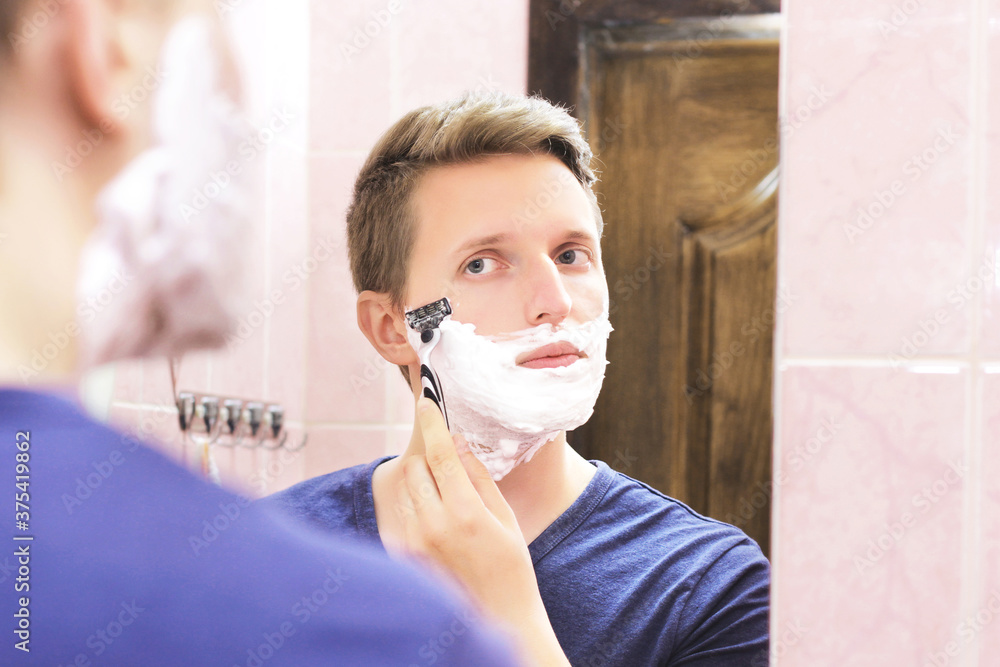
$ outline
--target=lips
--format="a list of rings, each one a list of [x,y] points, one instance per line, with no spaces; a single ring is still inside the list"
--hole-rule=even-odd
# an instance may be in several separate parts
[[[518,358],[516,362],[519,366],[538,369],[543,368],[554,368],[567,366],[586,356],[574,346],[567,342],[558,342],[541,347]]]

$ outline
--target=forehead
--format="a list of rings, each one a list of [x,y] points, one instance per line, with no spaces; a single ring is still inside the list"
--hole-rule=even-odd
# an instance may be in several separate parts
[[[575,226],[597,239],[597,223],[591,202],[584,188],[565,164],[552,155],[517,155],[490,156],[473,162],[433,167],[423,174],[414,190],[411,202],[418,228],[416,236],[420,240],[432,235],[437,242],[454,241],[467,234],[504,233],[526,236],[549,233],[556,227]]]

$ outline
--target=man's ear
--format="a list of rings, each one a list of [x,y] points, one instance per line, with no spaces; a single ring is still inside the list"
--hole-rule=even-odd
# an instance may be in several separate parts
[[[84,121],[94,127],[100,126],[103,131],[115,131],[120,125],[120,121],[112,113],[112,106],[117,92],[115,88],[116,75],[129,65],[120,37],[120,8],[114,7],[106,0],[68,0],[63,7],[67,36],[63,58],[70,95]]]
[[[367,290],[359,294],[357,304],[357,314],[358,324],[364,334],[383,358],[396,365],[407,366],[419,363],[418,357],[407,339],[405,322],[399,309],[393,307],[390,296]]]

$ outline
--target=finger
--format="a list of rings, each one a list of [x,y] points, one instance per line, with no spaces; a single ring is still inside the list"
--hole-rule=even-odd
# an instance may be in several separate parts
[[[472,484],[459,458],[453,437],[448,430],[442,414],[430,399],[421,396],[417,403],[417,417],[424,441],[426,462],[439,490],[441,498],[447,503],[474,503],[479,496]]]
[[[420,455],[406,456],[402,461],[403,480],[409,493],[414,511],[414,516],[424,522],[429,514],[441,511],[442,505],[442,500],[434,478],[429,469],[425,457]]]
[[[419,531],[416,519],[416,511],[405,480],[401,480],[395,485],[396,499],[395,509],[404,529],[404,544],[407,552],[416,552],[419,548]]]
[[[487,509],[505,525],[512,527],[516,526],[516,517],[500,491],[485,465],[470,451],[464,438],[460,435],[456,435],[455,440],[459,458],[474,488],[482,500]]]

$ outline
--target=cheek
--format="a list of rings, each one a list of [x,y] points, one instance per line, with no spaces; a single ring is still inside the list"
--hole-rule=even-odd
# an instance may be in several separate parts
[[[609,290],[603,271],[595,271],[584,278],[578,283],[574,284],[570,294],[573,300],[574,309],[577,315],[576,319],[582,322],[597,318],[603,313],[609,302]]]
[[[460,295],[452,301],[454,312],[453,316],[457,321],[476,324],[476,332],[482,335],[495,335],[525,328],[523,312],[523,305],[517,295],[509,290],[497,289],[492,286],[477,286],[485,289],[464,290],[464,295]]]

